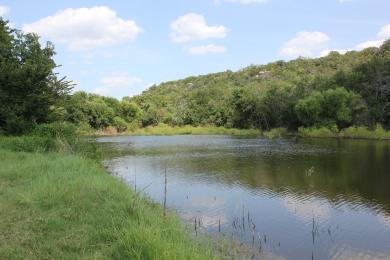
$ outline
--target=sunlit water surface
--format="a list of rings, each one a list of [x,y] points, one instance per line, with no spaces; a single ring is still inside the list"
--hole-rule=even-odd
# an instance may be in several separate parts
[[[155,201],[163,203],[164,197],[165,169],[167,176],[167,206],[178,213],[189,225],[195,226],[194,220],[200,221],[201,228],[213,233],[222,233],[253,248],[261,248],[265,256],[285,259],[390,259],[390,142],[381,141],[320,139],[284,139],[270,140],[259,138],[241,138],[225,136],[178,136],[160,137],[115,137],[99,138],[100,142],[110,143],[117,149],[129,149],[129,155],[115,158],[107,163],[111,172],[123,177],[131,186],[141,190]]]

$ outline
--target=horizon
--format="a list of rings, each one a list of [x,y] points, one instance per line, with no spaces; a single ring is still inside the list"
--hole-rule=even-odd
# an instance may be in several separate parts
[[[194,76],[221,72],[229,70],[236,71],[251,65],[261,65],[280,60],[288,61],[299,57],[312,58],[324,56],[331,51],[337,51],[342,54],[351,50],[359,50],[369,47],[377,47],[390,37],[390,21],[386,10],[390,10],[390,3],[384,0],[332,0],[313,3],[307,0],[298,2],[275,0],[189,0],[160,3],[137,1],[130,3],[122,3],[118,1],[60,1],[47,5],[42,0],[26,3],[18,1],[0,1],[0,16],[9,21],[11,26],[26,32],[36,32],[44,41],[51,41],[55,46],[56,53],[55,62],[61,66],[57,71],[76,83],[75,91],[84,91],[117,98],[138,95],[153,85]],[[150,12],[151,7],[161,12]]]

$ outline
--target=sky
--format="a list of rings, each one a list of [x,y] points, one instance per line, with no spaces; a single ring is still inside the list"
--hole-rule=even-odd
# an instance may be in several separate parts
[[[360,50],[366,47],[379,46],[386,39],[390,39],[390,0],[177,0],[127,0],[62,0],[50,1],[44,0],[0,0],[0,16],[10,21],[12,26],[25,32],[32,32],[40,34],[42,43],[49,41],[54,43],[57,54],[54,61],[61,66],[57,69],[59,73],[77,84],[75,89],[118,98],[136,95],[154,84],[184,78],[190,76],[229,70],[238,70],[252,64],[264,64],[278,60],[289,60],[299,57],[321,57],[333,50],[343,53],[350,50]]]

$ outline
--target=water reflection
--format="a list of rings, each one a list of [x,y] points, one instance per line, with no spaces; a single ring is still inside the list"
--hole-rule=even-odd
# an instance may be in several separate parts
[[[176,210],[189,223],[193,223],[195,218],[201,221],[202,226],[211,232],[218,232],[219,228],[241,241],[252,244],[255,234],[257,247],[261,244],[268,256],[285,257],[292,259],[339,259],[390,258],[390,168],[388,164],[390,157],[390,143],[364,140],[329,140],[291,139],[271,140],[238,138],[215,136],[177,136],[175,137],[121,137],[101,138],[100,141],[113,143],[117,147],[131,149],[131,155],[113,159],[109,164],[110,169],[126,179],[130,185],[134,185],[134,172],[137,171],[137,186],[141,188],[145,187],[145,193],[155,200],[161,202],[163,197],[164,178],[163,171],[167,168],[168,178],[168,205]]]

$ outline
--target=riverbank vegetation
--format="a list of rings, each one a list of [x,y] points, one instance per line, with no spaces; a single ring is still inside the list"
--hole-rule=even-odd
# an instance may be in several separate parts
[[[0,52],[0,134],[18,134],[27,133],[37,125],[50,122],[68,122],[74,124],[85,134],[97,133],[158,134],[242,134],[237,129],[256,129],[272,135],[276,133],[274,129],[286,129],[290,132],[296,132],[299,128],[318,129],[324,128],[345,133],[344,128],[373,130],[379,124],[386,130],[390,128],[390,40],[386,41],[378,48],[369,48],[362,51],[350,51],[343,55],[333,51],[325,57],[312,59],[301,58],[287,62],[279,61],[263,65],[253,65],[236,72],[228,71],[163,83],[152,87],[137,96],[118,99],[82,92],[72,93],[73,83],[57,76],[54,71],[57,66],[53,59],[55,52],[51,43],[41,46],[37,35],[21,33],[10,28],[7,22],[0,20],[0,40],[3,47]],[[312,136],[317,131],[311,131]],[[374,131],[369,136],[376,135]]]
[[[386,131],[381,125],[377,125],[374,129],[369,129],[368,127],[360,126],[352,126],[339,131],[336,127],[332,128],[323,127],[317,128],[304,128],[302,127],[298,129],[297,135],[301,137],[324,138],[339,138],[362,139],[377,139],[386,140],[390,139],[390,131]]]
[[[89,135],[98,136],[105,136],[126,135],[130,136],[133,135],[142,136],[157,135],[155,136],[164,135],[222,135],[245,136],[261,136],[262,132],[257,129],[244,129],[230,128],[211,126],[193,126],[189,125],[181,126],[172,126],[164,124],[160,124],[156,126],[149,126],[141,128],[137,128],[132,130],[127,130],[123,132],[118,132],[116,128],[111,127],[100,130],[89,132]]]
[[[209,246],[191,238],[182,223],[172,214],[164,215],[163,209],[158,205],[130,190],[128,186],[120,180],[108,175],[99,161],[102,157],[97,144],[78,138],[73,125],[63,124],[41,126],[28,136],[8,137],[0,137],[0,157],[2,163],[0,169],[0,259],[104,259],[108,258],[123,259],[213,259],[216,255]]]

